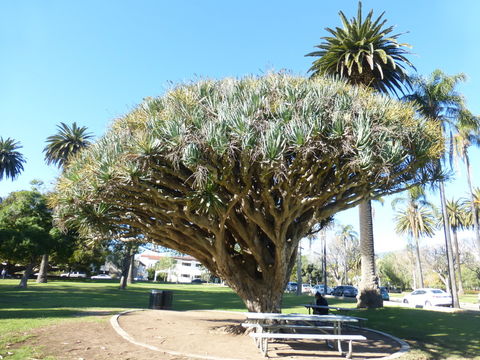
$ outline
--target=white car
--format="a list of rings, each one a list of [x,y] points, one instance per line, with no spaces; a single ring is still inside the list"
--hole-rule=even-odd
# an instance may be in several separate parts
[[[60,277],[77,278],[85,278],[87,277],[86,273],[80,272],[71,272],[69,273],[64,273],[60,275]]]
[[[318,292],[322,295],[325,295],[325,288],[323,284],[319,284],[321,285],[316,285],[311,287],[311,294],[314,295]],[[332,290],[333,290],[332,288],[327,286],[326,290],[326,294],[328,295],[331,294]]]
[[[91,279],[96,280],[108,280],[113,278],[109,275],[107,274],[97,274],[99,275],[91,276]]]
[[[309,293],[311,290],[311,285],[309,284],[302,284],[302,293]]]
[[[403,298],[403,303],[408,304],[414,306],[421,306],[425,307],[434,306],[450,306],[452,303],[452,299],[451,295],[440,289],[430,288],[420,288],[422,289],[417,289]]]

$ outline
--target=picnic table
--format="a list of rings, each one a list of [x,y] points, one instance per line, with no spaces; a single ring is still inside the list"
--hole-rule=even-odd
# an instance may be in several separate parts
[[[293,339],[300,340],[304,339],[319,340],[334,341],[336,341],[338,353],[343,354],[341,341],[349,341],[349,349],[345,357],[350,358],[352,354],[352,341],[362,341],[366,340],[365,336],[348,334],[342,334],[342,325],[348,323],[358,323],[358,318],[341,315],[317,315],[295,314],[263,313],[245,313],[247,322],[241,325],[245,327],[252,328],[256,331],[250,334],[255,340],[256,344],[265,356],[268,356],[268,339]],[[311,331],[307,333],[299,333],[298,330]],[[289,333],[284,331],[290,331]]]

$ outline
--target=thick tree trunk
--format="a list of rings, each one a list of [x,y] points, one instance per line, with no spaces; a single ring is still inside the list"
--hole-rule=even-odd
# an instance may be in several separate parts
[[[448,266],[448,274],[451,292],[452,298],[452,306],[459,309],[459,302],[457,288],[454,265],[453,260],[453,250],[452,243],[450,235],[450,225],[448,216],[447,211],[445,196],[445,192],[443,180],[440,184],[440,192],[443,221],[444,232],[446,245],[446,250]]]
[[[47,283],[48,262],[48,260],[49,255],[45,254],[41,256],[43,257],[42,258],[40,267],[36,282],[39,283]]]
[[[217,275],[223,279],[238,295],[243,301],[249,312],[256,312],[277,313],[281,312],[284,290],[296,261],[298,254],[298,244],[291,244],[291,243],[281,248],[275,248],[272,254],[274,257],[267,267],[260,269],[254,261],[250,262],[248,258],[240,259],[232,258],[228,256],[217,256]],[[217,250],[222,251],[226,250],[224,246],[219,246]]]
[[[379,290],[375,267],[375,258],[373,232],[373,225],[371,201],[366,201],[359,204],[360,226],[360,240],[361,262],[361,280],[359,288],[359,293],[357,297],[357,307],[362,308],[377,308],[383,306],[383,301]]]
[[[34,266],[34,262],[32,260],[27,266],[22,276],[22,277],[18,286],[20,288],[27,288],[27,283],[29,278],[32,273],[32,271]]]
[[[421,261],[421,257],[420,253],[419,242],[417,237],[415,237],[415,241],[416,259],[416,270],[417,276],[419,280],[420,288],[424,288],[424,284],[423,271]]]
[[[128,250],[125,254],[122,265],[122,275],[120,281],[120,289],[124,290],[127,286],[128,275],[130,264],[130,260],[131,258],[130,253]]]
[[[454,264],[456,272],[456,274],[458,278],[458,293],[459,295],[463,295],[464,293],[462,276],[461,271],[460,257],[458,241],[458,235],[456,230],[452,229],[452,231],[454,242],[454,249],[455,259]]]
[[[478,254],[477,255],[480,260],[480,234],[479,221],[475,207],[475,200],[473,188],[471,178],[471,168],[469,158],[467,153],[465,159],[467,171],[467,180],[469,188],[470,194],[471,208],[474,225],[475,239],[476,241]]]

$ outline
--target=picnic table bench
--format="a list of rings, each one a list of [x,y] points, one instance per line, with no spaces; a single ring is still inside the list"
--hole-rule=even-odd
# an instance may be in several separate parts
[[[351,308],[346,308],[334,306],[319,305],[311,304],[306,304],[302,305],[305,306],[308,310],[309,315],[311,313],[311,309],[323,309],[334,310],[340,312],[346,312],[355,310],[357,309]],[[360,317],[355,316],[355,318],[359,320],[359,327],[363,327],[364,324],[368,319]]]
[[[350,358],[352,354],[352,341],[366,341],[365,337],[361,335],[356,335],[342,334],[342,324],[359,322],[357,318],[340,315],[315,315],[295,314],[261,313],[246,313],[247,320],[256,322],[246,322],[241,325],[245,327],[254,328],[255,332],[250,334],[264,356],[268,356],[268,339],[298,339],[322,340],[331,341],[336,341],[339,353],[343,354],[341,342],[348,341],[349,347],[346,357]],[[296,330],[311,330],[320,331],[324,333],[300,333]],[[292,331],[292,333],[278,332],[283,330]],[[333,333],[327,333],[327,330],[333,331]]]
[[[359,335],[349,335],[327,334],[310,334],[288,333],[251,333],[250,336],[257,339],[260,339],[260,349],[264,356],[268,357],[268,339],[310,339],[317,340],[348,341],[349,343],[348,351],[345,358],[350,359],[353,351],[352,341],[365,341],[366,337]],[[342,348],[339,348],[339,353],[343,354]]]
[[[334,306],[326,305],[305,304],[304,304],[303,306],[307,308],[310,315],[311,309],[323,309],[334,310],[342,312],[346,312],[354,310],[353,308],[346,308]]]

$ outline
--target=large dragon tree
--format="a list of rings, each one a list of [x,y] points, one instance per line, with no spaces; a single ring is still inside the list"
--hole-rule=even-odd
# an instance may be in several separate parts
[[[250,311],[280,312],[283,291],[295,261],[299,240],[310,232],[314,224],[324,224],[337,212],[357,205],[368,196],[375,197],[400,191],[431,179],[436,173],[435,165],[444,147],[439,126],[416,115],[412,106],[373,93],[369,90],[318,77],[314,81],[282,74],[272,74],[264,77],[200,82],[175,88],[162,97],[148,100],[127,115],[117,120],[105,136],[71,160],[58,182],[55,203],[59,220],[67,224],[80,224],[83,229],[111,230],[143,236],[149,240],[195,257],[208,269],[224,279],[243,300]]]

